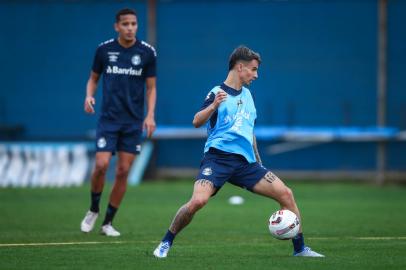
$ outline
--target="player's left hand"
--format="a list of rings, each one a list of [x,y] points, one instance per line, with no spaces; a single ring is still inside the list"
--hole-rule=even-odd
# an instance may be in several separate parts
[[[150,138],[152,137],[152,135],[156,128],[156,124],[154,118],[152,117],[147,116],[144,121],[143,124],[143,130],[146,130],[147,134],[147,137]]]
[[[94,108],[95,102],[95,98],[91,96],[87,96],[85,99],[84,108],[85,112],[92,114],[96,113],[95,112]]]

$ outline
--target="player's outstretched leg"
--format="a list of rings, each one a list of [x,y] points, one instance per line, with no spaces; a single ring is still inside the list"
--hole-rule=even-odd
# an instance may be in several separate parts
[[[300,212],[296,204],[292,191],[275,175],[270,171],[254,186],[253,190],[255,193],[269,197],[275,199],[280,205],[281,209],[287,209],[295,213],[301,222]],[[292,239],[294,250],[293,255],[300,257],[324,257],[324,255],[318,253],[312,250],[304,244],[304,237],[302,231],[302,221],[301,223],[301,227],[299,232],[297,236]]]
[[[94,226],[99,214],[99,206],[100,200],[104,185],[105,180],[105,176],[108,168],[111,156],[111,153],[107,152],[97,152],[95,160],[96,158],[95,167],[91,179],[91,204],[90,208],[87,212],[81,223],[81,231],[87,233],[93,230]]]
[[[190,223],[195,213],[200,209],[206,205],[208,201],[211,196],[215,191],[213,184],[209,180],[200,179],[195,182],[194,189],[192,197],[186,204],[179,208],[166,234],[160,243],[156,248],[153,253],[154,256],[158,258],[166,258],[170,248],[176,235],[184,228]]]

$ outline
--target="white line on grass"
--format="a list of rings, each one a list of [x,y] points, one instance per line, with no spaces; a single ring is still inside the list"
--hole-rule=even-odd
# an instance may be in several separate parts
[[[341,239],[356,240],[369,240],[373,241],[388,240],[406,240],[406,236],[392,237],[353,237],[349,236],[351,237],[308,237],[305,239],[316,240],[337,240]]]
[[[157,241],[109,241],[111,242],[103,241],[94,241],[90,242],[60,242],[38,243],[3,243],[5,244],[0,243],[0,247],[14,247],[37,246],[55,246],[76,245],[86,245],[109,244],[117,244],[140,243],[154,243]],[[306,239],[313,240],[339,240],[341,239],[360,240],[378,241],[383,240],[406,240],[406,236],[400,236],[398,237],[309,237]]]
[[[129,242],[121,241],[114,241],[110,242],[100,241],[94,241],[92,242],[60,242],[40,243],[14,243],[0,244],[0,247],[10,247],[29,246],[54,246],[73,245],[85,245],[104,244],[122,244],[127,243]]]

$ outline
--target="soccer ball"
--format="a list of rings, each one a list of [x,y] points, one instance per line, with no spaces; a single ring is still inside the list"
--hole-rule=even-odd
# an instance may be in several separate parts
[[[299,230],[300,222],[295,213],[291,211],[286,209],[282,209],[277,211],[270,216],[268,225],[271,235],[274,237],[281,240],[285,240],[290,239],[296,236]]]

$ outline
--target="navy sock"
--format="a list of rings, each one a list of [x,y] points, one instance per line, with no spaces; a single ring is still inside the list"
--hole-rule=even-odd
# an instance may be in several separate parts
[[[90,211],[97,213],[99,212],[99,204],[102,192],[97,193],[95,192],[91,192],[91,202]]]
[[[115,215],[118,208],[116,208],[109,203],[106,211],[106,215],[104,220],[102,224],[103,225],[105,225],[109,223],[112,223],[112,221]]]
[[[294,247],[294,251],[297,253],[303,251],[304,247],[304,240],[303,233],[298,233],[293,239],[292,237],[292,242]]]
[[[162,240],[162,242],[169,242],[170,245],[172,245],[174,239],[176,235],[177,234],[172,233],[169,229],[166,234]]]

